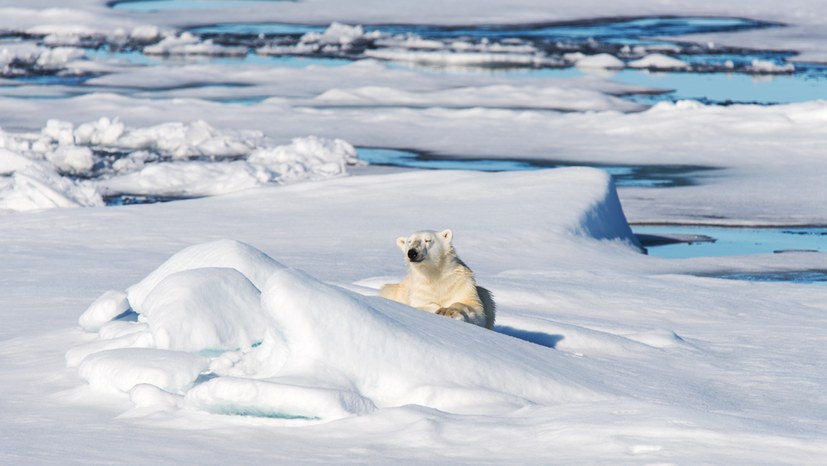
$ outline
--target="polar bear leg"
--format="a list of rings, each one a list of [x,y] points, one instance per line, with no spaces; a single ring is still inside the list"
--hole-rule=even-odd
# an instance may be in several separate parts
[[[436,310],[436,314],[447,316],[456,320],[460,320],[482,326],[486,325],[486,319],[483,310],[468,305],[464,303],[455,303],[447,307]]]
[[[402,302],[400,295],[400,284],[396,284],[387,284],[382,287],[379,292],[379,296],[395,301]]]

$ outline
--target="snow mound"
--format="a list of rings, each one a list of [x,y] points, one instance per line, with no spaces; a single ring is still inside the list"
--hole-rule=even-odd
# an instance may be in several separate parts
[[[126,348],[98,352],[85,357],[79,369],[80,376],[87,380],[93,388],[111,392],[128,392],[141,383],[153,385],[167,392],[175,393],[182,392],[192,385],[201,372],[206,369],[207,359],[193,354],[146,348]]]
[[[602,53],[591,55],[586,55],[580,52],[576,53],[565,54],[564,58],[569,61],[574,62],[576,67],[583,68],[618,69],[622,69],[626,66],[623,61],[613,55],[606,53]]]
[[[532,108],[574,111],[603,110],[633,111],[642,110],[643,106],[596,91],[548,86],[514,86],[501,84],[481,87],[467,87],[436,91],[406,91],[392,88],[371,86],[352,89],[331,89],[315,98],[317,103],[327,106],[388,106],[465,108],[478,107],[501,108]]]
[[[76,47],[42,47],[30,42],[3,44],[0,48],[0,75],[13,75],[22,70],[47,71],[56,71],[65,69],[73,63],[84,56],[84,50]]]
[[[144,47],[143,52],[148,55],[159,55],[163,56],[182,55],[230,56],[243,56],[247,54],[247,49],[243,47],[222,46],[213,43],[211,39],[203,40],[188,32],[175,36],[168,36],[164,38],[158,43]],[[138,31],[142,34],[147,31]]]
[[[780,65],[768,60],[764,60],[754,59],[747,68],[747,71],[758,74],[774,74],[793,73],[795,70],[795,65],[791,63]]]
[[[61,208],[95,206],[103,205],[103,200],[94,186],[86,182],[72,180],[60,174],[54,165],[48,161],[32,159],[11,151],[0,148],[0,211],[22,211],[51,208]],[[77,161],[72,153],[65,152],[60,159],[61,163],[73,166]]]
[[[540,53],[505,53],[498,51],[484,51],[478,50],[470,51],[450,49],[446,50],[426,50],[408,49],[400,47],[390,47],[392,48],[374,49],[365,50],[364,56],[380,60],[423,65],[436,65],[448,67],[536,67],[560,65],[557,60]]]
[[[690,67],[689,63],[660,53],[653,53],[637,60],[632,61],[628,63],[628,67],[635,68],[661,70],[689,69]]]
[[[250,347],[263,339],[266,317],[261,309],[258,289],[244,276],[236,270],[227,268],[204,268],[184,271],[170,275],[153,289],[144,302],[143,316],[147,321],[156,346],[162,348],[195,352],[213,350],[227,350]]]
[[[123,293],[107,292],[80,317],[87,330],[98,331],[97,339],[68,351],[67,364],[79,366],[79,373],[93,388],[128,395],[139,408],[176,409],[180,406],[218,414],[245,415],[292,419],[330,420],[380,409],[415,404],[455,413],[504,412],[530,405],[605,399],[607,395],[594,390],[602,385],[574,369],[570,360],[550,349],[375,297],[366,297],[321,282],[297,270],[286,268],[253,246],[226,240],[192,246],[179,252],[126,292],[128,305],[138,318],[100,322],[123,308]]]

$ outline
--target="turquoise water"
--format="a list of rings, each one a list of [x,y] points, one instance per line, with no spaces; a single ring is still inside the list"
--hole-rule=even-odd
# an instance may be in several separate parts
[[[775,24],[736,18],[702,18],[652,18],[548,25],[439,27],[423,25],[373,25],[364,27],[366,32],[379,31],[385,34],[414,34],[429,40],[463,40],[472,42],[509,40],[532,44],[550,56],[576,51],[587,53],[607,52],[620,57],[626,52],[624,48],[641,45],[679,48],[676,57],[691,64],[703,72],[651,72],[644,70],[626,69],[619,72],[600,71],[601,75],[617,82],[662,89],[668,92],[654,95],[635,95],[627,97],[643,104],[690,99],[712,104],[726,105],[736,103],[779,104],[827,98],[827,91],[822,84],[827,76],[827,66],[798,63],[794,73],[756,76],[744,72],[755,59],[784,66],[794,53],[755,50],[709,49],[696,45],[666,41],[661,38],[696,33],[733,31],[779,27]],[[324,32],[324,25],[271,24],[222,24],[193,28],[192,32],[236,45],[240,36],[259,37],[299,36],[309,32]],[[583,76],[589,72],[570,67],[516,67],[495,69],[469,66],[451,69],[447,72],[482,72],[516,78]],[[445,73],[446,67],[438,65],[390,64],[395,67],[416,67],[427,72]]]
[[[496,158],[475,158],[468,156],[457,158],[395,149],[377,148],[358,148],[360,160],[375,165],[425,169],[458,170],[467,170],[491,172],[535,170],[573,166],[584,166],[583,162],[567,163],[563,161]],[[712,170],[706,167],[667,165],[663,166],[649,165],[604,165],[594,164],[590,166],[607,171],[613,178],[617,186],[652,187],[663,187],[686,186],[694,183],[696,178],[706,171]]]
[[[428,38],[444,38],[501,39],[508,38],[539,39],[550,42],[571,41],[600,41],[615,44],[660,44],[665,42],[644,39],[653,36],[674,36],[698,33],[744,30],[777,26],[775,24],[736,18],[706,18],[702,17],[682,18],[653,17],[624,20],[564,23],[537,25],[491,25],[450,27],[422,25],[375,25],[365,26],[366,32],[377,31],[389,34],[414,34]],[[306,32],[322,32],[326,27],[306,25],[273,24],[263,23],[261,24],[222,24],[193,28],[193,32],[204,34],[250,34],[259,35],[302,34]],[[188,4],[193,0],[168,3]]]
[[[637,226],[633,228],[635,234],[659,236],[677,235],[709,237],[715,241],[700,241],[649,247],[649,255],[667,258],[681,258],[711,256],[732,256],[736,255],[781,253],[795,251],[827,252],[827,228],[822,227],[800,228],[736,228],[689,226]],[[825,256],[825,266],[827,266],[827,256]]]
[[[802,284],[827,285],[827,227],[778,228],[733,228],[682,226],[639,226],[632,228],[645,245],[654,238],[672,235],[682,235],[686,237],[698,237],[695,241],[654,246],[650,244],[647,248],[649,255],[671,259],[680,259],[698,257],[714,257],[756,254],[781,254],[801,252],[824,254],[824,268],[786,271],[751,271],[747,272],[732,270],[705,274],[701,276],[725,279],[762,282],[786,282]]]
[[[154,12],[173,11],[207,9],[226,9],[258,6],[262,3],[273,1],[294,1],[292,0],[120,0],[122,1],[109,2],[113,9],[137,12]]]
[[[708,49],[701,45],[667,41],[669,37],[698,33],[747,30],[781,27],[777,24],[738,18],[675,18],[656,17],[620,20],[528,25],[494,25],[443,27],[424,25],[364,25],[365,32],[379,31],[387,35],[411,34],[448,43],[457,40],[473,43],[529,44],[549,57],[559,57],[568,52],[596,53],[607,52],[623,58],[636,45],[677,49],[676,56],[705,72],[652,72],[628,69],[617,72],[600,71],[600,75],[617,82],[660,89],[664,93],[630,95],[625,97],[643,104],[690,99],[712,104],[755,103],[765,105],[827,99],[827,66],[797,63],[794,73],[755,76],[742,72],[755,60],[769,61],[781,67],[793,53],[720,48]],[[226,67],[229,80],[235,66],[244,65],[275,67],[342,66],[361,58],[364,50],[377,46],[367,39],[351,49],[268,56],[257,55],[254,50],[274,44],[288,46],[297,43],[301,35],[311,32],[322,33],[328,26],[276,23],[221,24],[191,28],[190,32],[221,45],[247,48],[247,53],[239,57],[182,56],[162,57],[144,55],[141,51],[143,44],[95,45],[85,49],[86,58],[93,60],[120,60],[140,66],[173,66],[179,63],[206,63]],[[589,73],[569,66],[487,68],[478,66],[451,68],[432,64],[426,67],[388,62],[390,67],[415,67],[425,73],[489,73],[508,78],[576,77]],[[116,9],[151,12],[211,8],[247,8],[259,6],[266,0],[144,0],[109,3]],[[39,70],[31,65],[27,68],[7,70],[2,76],[31,84],[73,86],[80,93],[93,91],[83,85],[92,75],[75,76]],[[235,99],[225,96],[213,100],[228,103],[253,104],[267,97]],[[30,93],[20,98],[49,98],[46,92],[41,96]],[[724,65],[728,62],[733,64],[735,72]],[[3,93],[13,96],[13,87]]]

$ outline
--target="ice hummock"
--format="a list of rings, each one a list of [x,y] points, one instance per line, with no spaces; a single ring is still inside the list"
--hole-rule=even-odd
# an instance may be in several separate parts
[[[121,120],[104,118],[74,126],[71,122],[51,119],[39,133],[0,132],[0,211],[17,211],[61,207],[103,206],[105,197],[124,195],[157,196],[179,198],[212,196],[272,184],[316,180],[345,175],[348,166],[358,163],[357,150],[344,140],[311,136],[294,138],[289,144],[278,144],[255,131],[220,130],[203,121],[166,123],[140,128],[128,128]]]
[[[323,421],[414,404],[456,414],[504,413],[530,406],[603,400],[611,396],[598,377],[576,368],[574,361],[543,346],[422,311],[369,294],[364,295],[332,285],[287,266],[249,244],[233,240],[220,240],[190,246],[175,254],[140,281],[123,291],[107,291],[82,314],[78,323],[97,338],[70,349],[65,358],[93,388],[128,395],[140,409],[168,410],[183,407],[212,413]],[[551,219],[549,234],[603,240],[615,240],[633,247],[635,240],[624,217],[610,177],[599,169],[558,169],[539,175],[534,190],[564,192],[579,189],[583,199],[567,204],[566,212]],[[458,190],[466,183],[457,178]]]
[[[165,409],[170,396],[181,396],[183,406],[221,414],[328,420],[384,408],[415,404],[455,413],[480,413],[536,404],[597,400],[606,397],[564,369],[570,364],[563,358],[510,337],[420,311],[381,298],[364,296],[321,282],[302,272],[286,267],[248,244],[225,240],[185,248],[126,292],[126,301],[138,318],[129,324],[119,320],[101,323],[101,316],[120,315],[125,304],[118,292],[107,292],[79,318],[85,330],[98,332],[98,339],[74,349],[66,356],[70,365],[79,365],[79,373],[93,388],[128,394],[148,392],[147,384],[169,396],[137,396],[143,409],[151,407],[153,398]],[[135,332],[124,332],[123,326],[135,326]],[[119,330],[107,338],[109,326]]]
[[[126,302],[138,316],[132,323],[115,319],[103,324],[105,318],[122,314],[125,303],[119,291],[108,291],[79,318],[84,329],[98,333],[98,339],[69,350],[67,360],[93,388],[132,395],[140,400],[140,407],[149,408],[156,399],[159,409],[168,407],[169,396],[181,396],[181,405],[214,413],[302,419],[329,420],[382,408],[415,404],[458,413],[480,413],[536,404],[603,399],[603,395],[566,371],[567,360],[510,337],[431,314],[376,297],[364,296],[321,282],[302,272],[287,268],[254,247],[235,241],[224,240],[192,246],[178,253],[126,292]],[[146,396],[147,391],[166,394],[162,396]],[[134,326],[135,332],[124,331],[123,326]]]

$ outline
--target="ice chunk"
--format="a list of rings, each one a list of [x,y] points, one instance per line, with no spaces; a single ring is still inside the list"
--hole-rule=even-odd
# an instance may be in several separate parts
[[[157,347],[192,352],[208,350],[230,350],[249,347],[262,341],[267,324],[267,319],[260,306],[260,291],[243,275],[234,269],[226,268],[200,268],[180,272],[169,275],[154,288],[144,301],[141,314],[147,321]]]
[[[266,184],[271,178],[271,174],[243,161],[225,163],[187,162],[158,163],[144,166],[141,170],[99,181],[98,185],[103,192],[110,195],[125,194],[187,198],[217,195],[248,189]]]
[[[592,55],[585,55],[581,53],[577,53],[573,54],[568,54],[564,57],[568,60],[574,61],[576,66],[582,68],[622,69],[626,66],[623,61],[612,55],[607,53],[603,53]]]
[[[213,242],[195,245],[178,252],[140,282],[128,288],[127,292],[129,302],[133,309],[140,313],[144,311],[144,302],[152,289],[168,276],[177,272],[208,267],[223,267],[235,269],[247,278],[259,291],[271,274],[276,270],[284,268],[281,264],[259,250],[247,244],[232,240],[221,240]]]
[[[369,413],[375,409],[372,402],[352,391],[295,385],[264,380],[246,379],[231,377],[219,377],[201,384],[187,392],[185,400],[188,406],[218,414],[247,415],[291,419],[301,418],[308,419],[331,420],[349,416]]]
[[[99,330],[103,324],[109,322],[129,309],[126,292],[114,290],[109,290],[103,294],[89,306],[85,312],[80,316],[79,321],[80,326],[85,330],[91,332]]]
[[[85,357],[79,368],[79,374],[94,388],[104,391],[129,393],[137,384],[150,384],[170,393],[183,393],[193,384],[201,372],[209,366],[207,358],[189,353],[149,348],[125,348],[98,352]]]
[[[749,72],[758,73],[772,74],[781,73],[791,73],[795,71],[795,64],[789,63],[783,65],[779,65],[771,61],[765,60],[753,59],[751,65],[747,68]]]
[[[351,165],[357,162],[357,151],[352,145],[341,139],[328,139],[311,136],[302,138],[295,138],[289,145],[258,149],[249,155],[248,162],[256,166],[264,167],[273,172],[280,182],[285,182],[324,178],[346,174],[346,165]]]
[[[91,170],[94,164],[93,152],[87,147],[69,145],[65,146],[60,146],[54,151],[46,155],[47,159],[60,171],[66,173],[82,173]]]
[[[628,66],[632,68],[641,68],[661,70],[680,69],[686,69],[690,68],[689,63],[660,53],[654,53],[628,63]]]
[[[148,55],[198,55],[221,56],[242,56],[247,54],[247,47],[222,46],[213,43],[212,39],[202,40],[189,32],[185,32],[177,36],[170,36],[166,37],[158,43],[144,47],[143,52]]]
[[[0,210],[20,211],[53,208],[62,208],[103,205],[103,201],[95,187],[88,184],[75,182],[62,176],[48,167],[38,164],[34,164],[25,169],[14,173],[6,180],[0,178]]]

